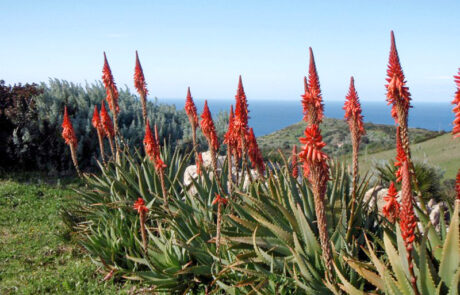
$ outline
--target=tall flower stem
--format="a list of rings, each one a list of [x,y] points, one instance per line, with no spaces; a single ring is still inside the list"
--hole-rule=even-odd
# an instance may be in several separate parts
[[[164,175],[164,169],[161,169],[159,172],[160,182],[163,196],[164,202],[165,207],[168,207],[168,196],[165,184]]]
[[[114,140],[110,137],[108,137],[109,143],[109,147],[110,145],[112,157],[115,156],[115,149],[113,141]]]
[[[139,216],[140,218],[141,233],[141,237],[142,239],[144,252],[147,252],[147,242],[145,226],[145,212],[142,211]]]
[[[213,167],[214,177],[216,180],[218,187],[222,193],[224,192],[223,187],[221,183],[219,176],[218,178],[217,163],[217,156],[216,152],[210,142],[209,146],[210,145],[211,160],[212,166]]]
[[[70,147],[72,161],[75,168],[79,177],[82,177],[82,174],[79,168],[77,157],[76,151],[76,147],[72,144],[68,146]]]
[[[233,186],[232,169],[232,152],[230,147],[228,145],[227,148],[227,155],[228,173],[228,192],[230,199],[232,196],[233,191],[232,184]]]
[[[216,236],[216,253],[218,256],[220,248],[221,230],[221,218],[222,212],[221,214],[222,207],[222,203],[218,201],[217,221]]]
[[[104,166],[108,165],[106,163],[105,156],[103,140],[103,136],[102,131],[103,130],[97,129],[97,132],[99,144],[101,157]]]

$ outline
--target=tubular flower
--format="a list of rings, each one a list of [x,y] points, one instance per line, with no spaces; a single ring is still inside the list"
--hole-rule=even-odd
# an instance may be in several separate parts
[[[401,182],[402,178],[403,163],[405,162],[407,158],[401,142],[400,128],[401,127],[397,126],[396,137],[396,149],[397,153],[394,165],[397,169],[395,174],[397,182]]]
[[[92,120],[92,125],[95,129],[100,130],[102,130],[102,126],[100,116],[98,110],[97,105],[95,105]]]
[[[196,162],[197,174],[200,175],[201,175],[201,167],[203,163],[202,154],[203,153],[198,153],[198,158],[197,156]]]
[[[63,130],[62,132],[62,136],[64,139],[66,144],[75,148],[76,147],[78,142],[71,122],[68,116],[67,108],[65,105],[64,114],[62,125]]]
[[[136,62],[135,66],[134,83],[135,87],[140,95],[144,97],[144,98],[148,95],[147,84],[145,80],[145,79],[142,67],[139,60],[138,53],[136,50]]]
[[[144,213],[146,213],[150,210],[145,206],[145,202],[142,198],[138,198],[138,200],[134,203],[133,208],[133,209],[137,210],[139,214]]]
[[[219,148],[219,144],[216,132],[215,127],[210,111],[208,107],[207,100],[205,100],[205,103],[202,115],[201,116],[202,120],[200,121],[200,125],[203,133],[207,140],[211,148],[216,152]]]
[[[145,152],[149,157],[149,159],[154,163],[156,171],[162,171],[166,166],[162,160],[161,161],[159,146],[157,131],[155,125],[155,132],[156,138],[153,136],[148,120],[147,121],[145,135],[143,143],[144,143],[144,146]]]
[[[248,118],[249,120],[248,112],[249,114],[247,101],[242,81],[241,74],[239,78],[237,93],[235,96],[236,101],[234,119],[234,124],[235,132],[238,134],[246,133],[248,129]]]
[[[105,87],[106,88],[107,100],[108,101],[110,110],[113,112],[119,113],[118,98],[119,94],[109,65],[106,56],[105,51],[104,54],[104,62],[102,79]]]
[[[111,119],[105,107],[105,103],[103,101],[101,105],[100,116],[101,122],[105,135],[109,138],[113,138],[115,135],[113,124]]]
[[[238,134],[235,133],[234,122],[235,117],[234,119],[233,105],[231,105],[229,116],[229,123],[227,131],[224,136],[224,143],[232,150],[236,149],[237,148]]]
[[[309,70],[308,81],[304,80],[304,84],[305,92],[302,96],[302,101],[304,117],[303,119],[310,125],[317,124],[321,123],[324,115],[324,107],[322,103],[322,97],[320,87],[319,79],[316,68],[313,52],[311,48],[309,48],[310,58]]]
[[[258,146],[257,141],[252,128],[250,128],[246,140],[248,144],[248,155],[251,161],[253,169],[254,168],[258,167],[257,168],[260,174],[263,174],[265,170],[265,164],[264,164],[262,155]]]
[[[291,174],[293,178],[297,178],[299,170],[297,162],[297,147],[298,146],[294,145],[292,151],[292,165],[291,170],[292,168],[292,174]]]
[[[357,138],[358,142],[363,134],[364,136],[365,132],[363,122],[362,110],[360,105],[359,98],[354,85],[354,79],[355,78],[351,77],[349,91],[346,97],[346,100],[343,108],[345,111],[345,117],[347,120],[349,125],[352,132],[352,137],[354,134]]]
[[[455,106],[454,105],[453,111],[455,115],[455,118],[453,122],[453,128],[452,133],[454,137],[455,138],[460,137],[460,67],[459,69],[458,76],[454,76],[454,79],[457,87],[457,91],[456,91],[454,100],[452,102]]]
[[[302,150],[299,155],[300,159],[304,162],[304,167],[308,167],[304,172],[304,176],[308,177],[309,166],[314,165],[324,166],[327,167],[326,161],[329,157],[321,150],[326,144],[322,141],[322,137],[318,125],[312,125],[311,127],[307,127],[304,132],[305,136],[298,139],[304,146]],[[328,171],[326,169],[324,172]]]
[[[388,105],[392,104],[392,109],[391,113],[396,123],[401,123],[401,120],[407,120],[407,113],[410,107],[410,99],[411,101],[409,90],[406,84],[405,78],[400,62],[398,54],[395,43],[394,33],[391,30],[391,45],[388,68],[387,71],[387,76],[386,81],[389,83],[386,85],[387,91],[387,97]],[[402,116],[405,117],[398,118]]]
[[[400,218],[400,223],[401,233],[404,240],[407,251],[410,252],[412,249],[412,244],[415,238],[416,219],[413,207],[413,199],[411,186],[410,179],[409,165],[407,160],[403,162],[402,179],[402,196]]]
[[[228,203],[228,199],[226,198],[221,197],[219,194],[216,194],[216,196],[212,203],[212,205],[218,204],[219,203],[224,204],[224,205]]]
[[[387,196],[384,197],[384,201],[386,201],[386,203],[382,209],[382,211],[384,215],[391,223],[395,222],[397,217],[399,217],[400,207],[400,205],[396,199],[397,193],[393,182],[391,182],[390,185],[387,195]]]
[[[193,128],[197,128],[195,127],[198,126],[198,119],[197,110],[190,92],[190,87],[188,87],[186,100],[185,105],[185,111]]]

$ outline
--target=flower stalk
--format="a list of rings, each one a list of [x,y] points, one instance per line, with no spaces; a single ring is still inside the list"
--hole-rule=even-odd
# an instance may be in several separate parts
[[[155,170],[159,176],[161,185],[164,204],[167,208],[168,202],[168,197],[165,185],[164,176],[164,169],[166,168],[166,164],[162,161],[160,153],[157,127],[155,124],[155,137],[154,137],[150,127],[149,121],[147,119],[147,123],[145,129],[145,134],[143,144],[144,142],[144,149],[146,154],[149,158],[152,163],[154,164]]]
[[[141,235],[143,246],[144,252],[147,253],[147,246],[148,246],[147,242],[145,224],[146,213],[149,211],[145,204],[144,200],[142,198],[138,198],[138,200],[134,203],[133,208],[138,211],[140,222],[141,231]]]
[[[196,132],[196,131],[198,124],[198,118],[196,106],[194,102],[190,91],[190,87],[188,87],[187,92],[186,100],[184,109],[186,113],[192,129],[192,134],[193,148],[195,155],[195,160],[197,164],[199,160],[197,141]]]
[[[101,158],[104,165],[105,167],[106,165],[103,140],[104,133],[97,105],[95,105],[95,106],[92,119],[92,124],[94,128],[95,128],[97,132],[99,145],[100,149]]]
[[[300,141],[304,146],[298,157],[303,161],[303,169],[304,175],[309,181],[313,193],[317,220],[323,259],[326,267],[328,280],[333,280],[333,273],[332,256],[327,228],[327,223],[325,211],[325,195],[329,178],[329,167],[327,162],[328,157],[322,150],[326,144],[322,141],[322,137],[318,125],[313,125],[306,128],[304,132],[305,136],[300,138]]]
[[[218,206],[216,226],[216,242],[215,240],[216,246],[216,255],[220,254],[219,253],[221,236],[221,228],[222,210],[222,206],[226,204],[227,204],[228,200],[227,199],[222,197],[218,194],[216,194],[216,196],[212,203],[212,205],[213,205],[217,204]]]
[[[417,295],[419,294],[416,283],[416,277],[414,273],[412,252],[413,248],[413,243],[415,239],[415,231],[417,224],[417,222],[413,206],[413,200],[411,184],[411,175],[409,169],[409,163],[406,159],[403,164],[402,177],[402,196],[400,216],[400,224],[401,234],[403,238],[407,253],[407,257],[411,284],[415,294]]]
[[[114,146],[113,141],[115,134],[113,124],[111,119],[105,107],[105,102],[103,101],[101,105],[100,115],[101,123],[105,136],[108,138],[111,151],[113,157],[115,154],[115,150]]]
[[[452,103],[454,106],[453,111],[455,115],[455,118],[453,122],[453,126],[452,133],[454,138],[456,138],[460,137],[460,67],[458,71],[458,76],[454,76],[454,80],[456,84],[457,90],[455,94],[454,101],[453,99]]]
[[[293,178],[297,179],[298,177],[299,170],[298,163],[297,147],[298,146],[294,145],[292,150],[291,167],[291,174]]]
[[[106,99],[109,105],[109,109],[111,110],[113,117],[114,132],[115,136],[122,140],[118,125],[118,114],[120,111],[118,103],[119,94],[109,65],[104,51],[104,62],[102,79],[106,90]],[[121,151],[119,144],[117,140],[115,140],[115,144],[116,150],[118,155]]]

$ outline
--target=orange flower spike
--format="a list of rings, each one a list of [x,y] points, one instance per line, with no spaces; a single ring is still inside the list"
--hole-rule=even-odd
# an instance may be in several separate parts
[[[319,130],[318,125],[312,125],[311,127],[307,127],[304,132],[305,137],[299,138],[300,143],[305,144],[303,151],[299,155],[299,157],[306,161],[315,162],[321,162],[327,160],[327,155],[321,149],[327,144],[322,141],[322,137]]]
[[[214,205],[220,203],[226,205],[228,203],[228,199],[226,198],[221,197],[219,194],[216,194],[216,196],[212,203],[212,205]]]
[[[160,147],[160,143],[159,138],[157,125],[155,125],[155,161],[156,169],[158,170],[163,169],[167,167],[165,163],[162,161],[161,156]]]
[[[234,118],[233,105],[231,105],[229,116],[229,123],[227,131],[225,135],[224,136],[224,143],[228,145],[229,148],[234,149],[236,148],[236,144],[237,138],[234,137],[238,136],[235,134],[234,125]]]
[[[358,130],[357,129],[358,141],[361,136],[365,134],[361,105],[359,99],[354,83],[354,79],[355,78],[351,77],[350,82],[349,91],[346,97],[345,103],[343,108],[345,111],[345,118],[349,123],[352,128],[355,128],[354,125],[357,126]]]
[[[458,76],[454,76],[454,80],[456,84],[457,88],[454,99],[452,103],[454,106],[453,111],[455,115],[455,118],[453,122],[453,128],[452,133],[454,137],[455,138],[460,137],[460,67],[459,69]]]
[[[299,170],[297,161],[297,147],[298,146],[294,145],[292,151],[292,177],[297,179]]]
[[[147,84],[145,80],[145,79],[142,67],[140,63],[137,50],[136,51],[136,60],[134,78],[134,83],[135,87],[140,95],[145,97],[148,95]]]
[[[259,171],[259,173],[263,174],[265,170],[265,164],[264,164],[262,155],[258,146],[256,138],[253,131],[253,128],[250,128],[247,136],[248,148],[248,154],[252,164],[252,167],[255,168],[256,166]]]
[[[249,113],[248,109],[248,105],[243,85],[241,76],[240,74],[239,79],[237,93],[235,97],[236,101],[234,119],[235,132],[240,135],[242,131],[246,131],[248,128],[248,120],[249,118],[248,113]]]
[[[150,210],[145,206],[145,202],[142,198],[138,198],[138,200],[134,203],[133,208],[133,209],[137,210],[139,214],[144,213],[146,213]]]
[[[412,250],[412,244],[415,238],[415,230],[417,223],[413,207],[413,199],[411,185],[411,178],[409,170],[408,161],[404,161],[402,168],[402,196],[400,218],[400,223],[401,233],[405,243],[406,248],[408,251]]]
[[[154,160],[155,159],[156,149],[156,142],[153,136],[153,134],[151,130],[148,120],[145,129],[145,134],[143,142],[144,144],[145,153],[149,156],[150,160]]]
[[[105,135],[110,138],[113,138],[115,135],[113,124],[111,119],[105,107],[105,103],[103,101],[101,105],[100,115],[101,123],[104,130]]]
[[[382,209],[383,215],[392,223],[394,223],[399,215],[400,209],[400,205],[396,199],[397,193],[393,182],[391,182],[390,185],[387,195],[387,196],[384,197],[384,201],[386,201],[386,203]]]
[[[64,139],[66,144],[76,147],[78,142],[74,131],[73,126],[68,116],[67,108],[65,105],[64,114],[62,125],[63,130],[62,132],[62,136]]]
[[[324,115],[324,107],[322,103],[322,97],[320,87],[319,79],[316,68],[313,52],[311,48],[309,48],[310,58],[309,70],[308,81],[304,80],[304,87],[306,90],[302,97],[302,101],[304,116],[304,120],[309,123],[309,125],[321,123]]]
[[[117,111],[115,112],[119,113],[118,98],[119,94],[109,65],[106,56],[106,55],[104,51],[104,62],[102,79],[105,87],[106,88],[107,100],[109,104],[109,106],[112,112]]]
[[[198,153],[198,157],[196,161],[196,166],[197,170],[196,170],[198,175],[201,175],[201,168],[203,161],[202,157],[202,153]]]
[[[102,126],[101,121],[98,110],[97,105],[95,105],[92,120],[92,125],[95,129],[100,130],[102,130]]]
[[[186,100],[185,105],[185,111],[188,117],[191,124],[193,124],[194,127],[198,126],[198,118],[196,106],[191,95],[190,88],[191,87],[188,87]]]
[[[207,100],[205,100],[205,103],[202,115],[201,116],[202,120],[200,121],[200,125],[203,133],[205,137],[206,137],[212,148],[216,151],[219,149],[219,144],[216,132],[215,127],[210,111],[208,107]]]
[[[401,112],[402,111],[407,112],[410,107],[410,99],[411,101],[409,90],[407,86],[405,86],[406,83],[405,78],[400,62],[398,53],[396,48],[394,34],[391,30],[391,44],[389,60],[387,72],[387,76],[386,81],[389,83],[386,85],[387,91],[387,100],[389,105],[392,104],[392,109],[391,114],[397,124],[398,122],[398,108],[402,108]]]

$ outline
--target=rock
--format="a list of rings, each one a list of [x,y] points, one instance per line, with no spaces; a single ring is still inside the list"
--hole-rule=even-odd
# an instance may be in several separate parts
[[[212,162],[211,153],[210,151],[202,152],[203,166],[208,168],[208,167],[212,168]],[[217,159],[217,169],[221,169],[226,159],[226,157],[224,156],[219,156],[218,154]]]
[[[371,189],[370,189],[365,193],[363,201],[365,202],[369,202],[369,210],[373,210],[374,209],[377,202],[378,196],[378,194],[383,188],[384,190],[383,186],[379,185],[378,185]]]

